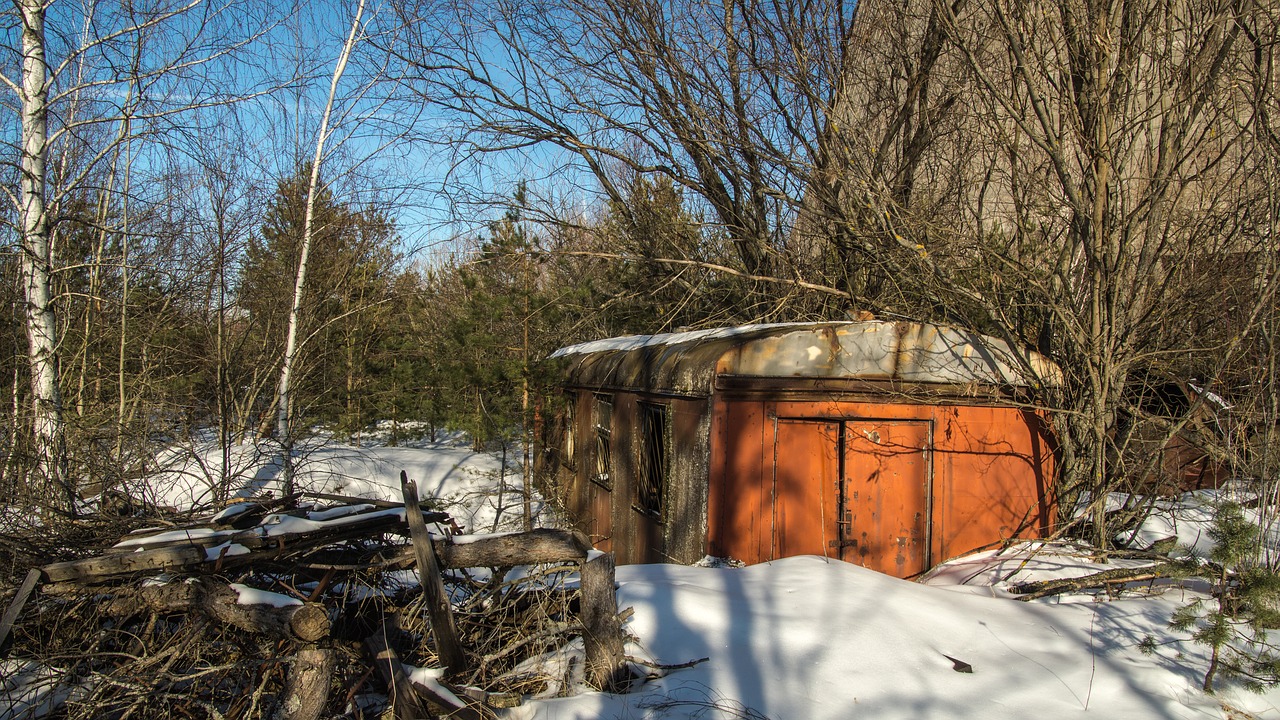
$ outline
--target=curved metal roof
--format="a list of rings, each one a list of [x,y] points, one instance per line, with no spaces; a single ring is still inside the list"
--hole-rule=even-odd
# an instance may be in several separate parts
[[[950,327],[905,321],[863,321],[757,325],[648,336],[629,336],[580,344],[560,349],[550,357],[566,360],[566,377],[571,385],[605,388],[631,388],[650,392],[702,396],[712,394],[718,376],[835,379],[978,386],[997,388],[1031,388],[1059,382],[1060,371],[1050,360],[1031,350],[1014,351],[1002,340]]]

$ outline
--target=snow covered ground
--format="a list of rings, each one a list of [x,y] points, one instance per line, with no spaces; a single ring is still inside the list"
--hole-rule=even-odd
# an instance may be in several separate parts
[[[1177,589],[1158,596],[1101,602],[1016,602],[978,578],[978,585],[925,585],[899,580],[837,561],[800,557],[741,569],[664,566],[620,567],[620,603],[637,610],[629,626],[645,650],[661,663],[677,663],[708,656],[708,662],[675,672],[630,696],[587,695],[543,701],[530,706],[525,717],[567,719],[612,717],[927,718],[1222,718],[1222,700],[1260,716],[1277,716],[1278,693],[1262,696],[1229,689],[1216,699],[1199,691],[1206,660],[1203,649],[1165,629],[1172,611],[1189,600],[1189,593]],[[979,561],[971,560],[934,579],[944,584],[979,571]],[[1150,634],[1159,646],[1155,656],[1143,655],[1138,644]],[[1020,575],[1055,575],[1065,563],[1047,557],[1039,562],[1059,567]],[[706,713],[709,703],[725,710]]]
[[[834,560],[803,556],[745,568],[650,565],[618,568],[619,604],[635,610],[626,627],[636,637],[628,653],[665,665],[707,660],[646,683],[629,696],[594,693],[530,701],[508,713],[511,718],[558,720],[598,718],[875,718],[1280,718],[1280,689],[1257,696],[1225,680],[1215,696],[1200,691],[1207,650],[1167,627],[1174,609],[1200,596],[1192,587],[1167,586],[1113,600],[1078,594],[1020,603],[1006,589],[1014,582],[1076,575],[1107,568],[1073,552],[1026,545],[1008,551],[967,557],[935,570],[924,584],[899,580]],[[521,511],[517,455],[505,473],[495,456],[473,453],[465,443],[455,440],[397,448],[318,446],[307,451],[302,482],[311,489],[387,499],[398,498],[400,470],[408,472],[424,493],[440,497],[469,533],[517,527]],[[156,493],[174,505],[200,498],[218,468],[212,452],[170,457],[170,471]],[[247,492],[272,486],[278,467],[265,455],[243,447],[234,456]],[[1154,641],[1155,654],[1144,654],[1138,647],[1147,637]],[[1178,532],[1198,539],[1204,534],[1185,524]]]
[[[523,502],[519,448],[513,446],[504,469],[500,454],[475,452],[467,439],[454,435],[437,442],[421,440],[394,447],[385,446],[375,434],[360,448],[319,437],[300,443],[294,454],[298,489],[401,502],[400,472],[405,471],[417,484],[420,496],[440,499],[441,509],[450,513],[466,533],[482,533],[522,528]],[[176,447],[156,461],[165,469],[153,476],[143,492],[160,505],[178,508],[207,505],[213,497],[212,488],[222,475],[223,457],[213,444],[191,447]],[[234,497],[248,497],[264,491],[279,494],[280,465],[277,447],[246,444],[232,447],[229,467]],[[542,512],[540,503],[533,512]]]

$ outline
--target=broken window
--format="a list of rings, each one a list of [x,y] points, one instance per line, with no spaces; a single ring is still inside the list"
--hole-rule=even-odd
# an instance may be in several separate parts
[[[595,461],[596,466],[593,481],[608,489],[612,490],[611,473],[611,434],[613,399],[611,395],[595,395],[593,424],[596,438]]]
[[[561,461],[564,466],[570,470],[576,468],[577,463],[575,454],[577,425],[576,418],[576,395],[570,392],[566,397],[565,411],[563,415],[562,454]]]
[[[668,437],[667,406],[655,403],[640,403],[639,408],[641,439],[638,474],[636,509],[657,518],[662,517],[665,479],[667,474],[667,454]]]

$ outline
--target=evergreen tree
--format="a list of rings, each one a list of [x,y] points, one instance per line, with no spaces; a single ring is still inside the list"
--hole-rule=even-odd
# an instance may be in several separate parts
[[[322,186],[316,199],[308,284],[298,335],[304,345],[297,369],[296,397],[308,420],[330,423],[344,431],[355,432],[372,420],[377,405],[364,399],[370,391],[371,359],[381,338],[392,331],[388,321],[399,257],[395,249],[398,238],[393,223],[377,209],[356,210],[337,202],[330,191]],[[279,182],[259,235],[250,239],[237,293],[238,302],[260,339],[257,361],[267,366],[277,365],[283,345],[301,248],[309,168],[303,167],[296,174]]]
[[[1216,572],[1213,578],[1213,602],[1198,599],[1175,612],[1170,625],[1173,629],[1192,633],[1193,640],[1210,648],[1210,661],[1203,682],[1203,690],[1212,693],[1215,679],[1219,672],[1243,678],[1248,687],[1257,690],[1280,682],[1280,658],[1271,652],[1266,642],[1266,629],[1280,627],[1280,577],[1257,562],[1256,543],[1259,527],[1245,516],[1239,505],[1225,501],[1217,509],[1209,535],[1215,546],[1209,557]]]

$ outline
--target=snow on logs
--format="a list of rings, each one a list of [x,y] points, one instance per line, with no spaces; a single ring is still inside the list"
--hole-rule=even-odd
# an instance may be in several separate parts
[[[469,659],[452,628],[449,594],[443,590],[441,570],[576,563],[580,568],[579,620],[561,629],[583,635],[588,683],[602,689],[624,689],[630,681],[616,599],[612,556],[596,552],[582,533],[551,529],[484,535],[456,535],[438,529],[452,524],[450,517],[419,504],[414,483],[403,477],[404,503],[304,493],[263,502],[237,503],[202,524],[132,535],[100,555],[46,565],[38,573],[42,592],[52,595],[94,593],[105,615],[120,618],[147,612],[168,613],[197,612],[221,624],[296,644],[280,716],[292,720],[308,720],[322,713],[335,667],[331,637],[345,610],[320,603],[336,572],[376,572],[417,567],[431,619],[429,627],[436,653],[450,678],[462,678]],[[323,579],[304,593],[286,585],[297,597],[231,584],[218,577],[236,571],[270,575],[284,565]],[[376,640],[367,646],[380,673],[395,671],[400,664],[392,649],[379,646]],[[462,706],[446,708],[460,717],[474,714],[474,703],[499,707],[464,688]],[[441,706],[439,693],[427,692],[414,683],[416,694],[430,706]],[[421,710],[406,698],[407,708],[393,703],[397,715],[410,716]],[[307,501],[323,501],[328,507],[307,507]],[[439,534],[428,533],[427,524],[435,525]]]
[[[106,614],[117,617],[128,617],[147,609],[164,613],[182,612],[196,610],[215,620],[243,630],[278,638],[314,642],[330,635],[330,621],[325,607],[317,603],[306,603],[288,596],[225,583],[206,576],[201,576],[159,584],[145,584],[140,587],[117,590],[114,597],[103,608]]]

